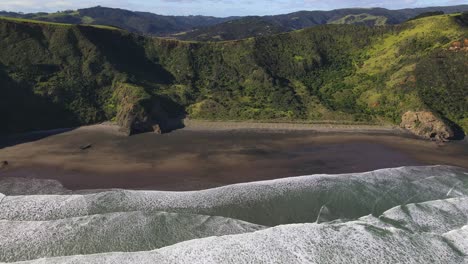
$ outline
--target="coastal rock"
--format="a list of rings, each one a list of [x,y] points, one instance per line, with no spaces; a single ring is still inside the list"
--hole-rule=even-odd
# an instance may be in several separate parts
[[[132,105],[128,106],[128,110],[122,110],[118,113],[117,118],[117,122],[120,127],[120,131],[124,133],[129,136],[134,134],[148,132],[152,131],[153,124],[150,122],[150,118],[144,110],[138,105]]]
[[[4,169],[5,168],[9,165],[8,161],[3,161],[1,162],[0,163],[0,169]]]
[[[81,151],[82,150],[85,150],[91,148],[92,146],[92,144],[88,144],[80,146]]]
[[[160,107],[158,102],[153,102],[151,106],[149,107],[150,111],[147,110],[139,104],[135,104],[128,106],[128,110],[122,110],[117,116],[117,122],[120,127],[120,131],[125,132],[128,136],[141,133],[152,132],[159,134],[163,134],[163,124],[165,124],[166,117],[166,113]],[[121,107],[124,109],[126,107]]]
[[[130,84],[123,83],[118,85],[114,93],[114,97],[118,106],[116,118],[116,122],[120,127],[120,131],[123,132],[129,136],[135,134],[149,132],[154,132],[161,133],[160,124],[161,116],[166,116],[158,101],[151,97],[142,87]]]
[[[408,111],[402,117],[401,127],[408,130],[414,134],[423,138],[441,141],[446,141],[454,136],[454,132],[444,121],[437,117],[431,112],[426,111],[422,111],[418,112]]]
[[[152,128],[154,133],[158,134],[162,134],[162,132],[161,128],[159,124],[155,124],[157,125],[153,125]]]

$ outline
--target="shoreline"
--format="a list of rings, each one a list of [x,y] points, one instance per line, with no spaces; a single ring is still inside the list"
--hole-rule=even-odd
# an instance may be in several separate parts
[[[402,135],[408,135],[416,137],[408,131],[394,125],[372,124],[357,123],[331,122],[284,122],[262,121],[219,121],[215,120],[183,119],[184,127],[164,134],[169,134],[175,131],[200,131],[204,132],[215,131],[228,131],[237,130],[260,131],[314,131],[319,132],[368,133],[386,133]],[[47,130],[40,130],[9,134],[2,134],[3,136],[10,137],[46,136],[49,136],[64,133],[76,130],[97,131],[103,131],[118,135],[126,135],[119,131],[120,127],[111,121],[106,121],[101,123],[69,128],[58,128]]]
[[[410,133],[396,126],[375,124],[377,125],[353,123],[348,124],[338,123],[327,123],[329,122],[319,123],[291,122],[249,121],[218,121],[185,119],[184,122],[185,126],[182,130],[197,131],[219,131],[242,130],[249,130],[260,131],[264,130],[271,131],[305,131],[328,132],[336,132],[351,133],[355,132],[360,133],[371,132],[369,133],[382,132],[400,134],[406,134],[411,135]]]

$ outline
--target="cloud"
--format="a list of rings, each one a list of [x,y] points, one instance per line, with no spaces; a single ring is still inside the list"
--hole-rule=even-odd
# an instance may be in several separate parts
[[[104,6],[121,8],[139,11],[147,11],[160,14],[171,15],[195,15],[199,14],[206,15],[222,16],[239,15],[266,15],[286,13],[302,10],[326,10],[350,7],[383,7],[393,9],[441,5],[447,5],[466,4],[466,0],[384,0],[380,1],[374,0],[266,0],[176,0],[0,0],[0,10],[31,12],[37,12],[41,11],[50,12],[61,10],[83,8],[99,5]]]

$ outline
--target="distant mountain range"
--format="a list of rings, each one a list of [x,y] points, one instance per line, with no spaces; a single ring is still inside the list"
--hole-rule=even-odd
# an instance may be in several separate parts
[[[361,24],[370,26],[390,24],[398,24],[425,13],[435,12],[454,13],[468,11],[468,5],[460,5],[456,6],[418,8],[412,9],[390,10],[382,8],[352,8],[327,11],[302,11],[288,14],[271,16],[257,16],[220,18],[207,16],[166,16],[145,12],[136,12],[120,9],[103,7],[99,6],[90,8],[50,13],[34,13],[28,14],[0,11],[0,16],[12,17],[60,23],[106,25],[117,27],[133,32],[141,34],[176,38],[183,40],[212,41],[233,40],[268,35],[296,30],[318,25],[329,24]]]
[[[63,11],[55,13],[35,13],[25,14],[12,12],[0,11],[0,16],[3,16],[52,22],[72,24],[82,24],[107,25],[121,28],[136,33],[163,36],[183,31],[191,30],[198,27],[203,27],[217,24],[229,21],[239,17],[220,18],[208,16],[169,16],[159,15],[147,12],[137,12],[121,9],[97,6],[96,7],[74,10]]]
[[[468,11],[468,5],[458,5],[460,6],[440,7],[432,7],[411,9],[391,10],[380,8],[374,8],[368,9],[362,8],[340,9],[328,11],[303,11],[281,15],[257,17],[246,17],[224,22],[219,24],[202,27],[190,32],[176,35],[177,39],[207,41],[230,40],[261,36],[292,31],[314,26],[326,24],[362,24],[371,26],[389,24],[399,24],[419,15],[430,12],[439,11],[446,13],[454,13]]]

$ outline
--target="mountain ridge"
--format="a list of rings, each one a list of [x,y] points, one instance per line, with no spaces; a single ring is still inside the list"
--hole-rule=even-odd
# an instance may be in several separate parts
[[[434,7],[392,10],[383,8],[352,8],[338,9],[327,11],[300,11],[286,14],[271,16],[251,16],[221,23],[205,27],[201,27],[185,34],[179,34],[174,38],[185,40],[215,41],[224,40],[230,40],[269,35],[277,33],[288,32],[314,26],[326,24],[339,20],[350,15],[367,15],[376,16],[376,22],[367,25],[371,26],[375,25],[379,25],[378,18],[385,18],[385,24],[400,24],[414,17],[427,12],[442,11],[446,13],[454,13],[468,11],[468,5],[458,5],[460,6],[438,7]],[[356,22],[351,24],[359,24],[360,20]],[[243,29],[248,27],[248,30]]]
[[[455,6],[444,6],[398,9],[394,10],[382,8],[347,8],[324,11],[299,11],[287,14],[260,16],[233,17],[189,16],[169,16],[154,14],[149,12],[133,11],[117,8],[111,8],[99,6],[53,13],[36,13],[24,14],[12,12],[0,11],[0,16],[4,16],[53,22],[76,24],[97,24],[118,27],[133,32],[141,34],[168,37],[184,40],[211,41],[233,40],[281,33],[324,24],[341,22],[347,16],[368,15],[363,21],[358,19],[350,23],[373,25],[390,24],[398,24],[424,13],[439,11],[450,13],[468,11],[468,5],[459,5]]]

